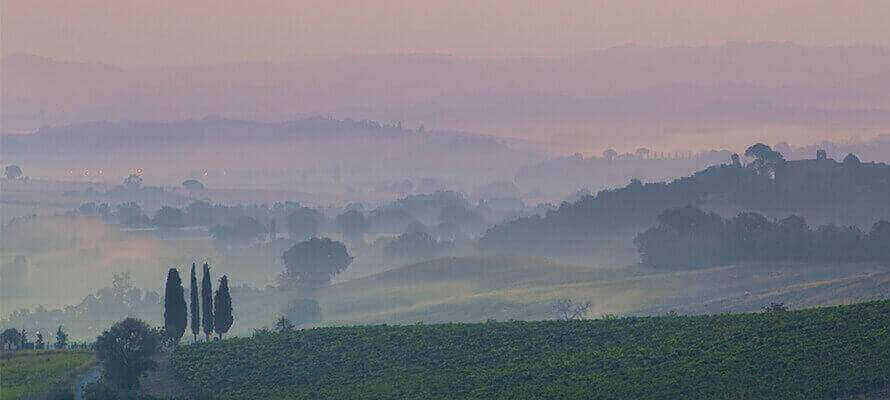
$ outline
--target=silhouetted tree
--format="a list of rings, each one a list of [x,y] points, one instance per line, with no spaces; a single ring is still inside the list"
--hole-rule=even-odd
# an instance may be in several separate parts
[[[559,318],[566,321],[582,319],[591,306],[591,302],[577,303],[570,299],[560,299],[552,302],[552,308]]]
[[[56,340],[56,344],[55,345],[57,349],[66,349],[68,346],[68,334],[64,330],[62,325],[59,325],[55,336]]]
[[[229,292],[227,276],[223,275],[220,279],[218,289],[217,289],[214,301],[214,329],[221,339],[223,334],[227,333],[233,324],[234,320],[231,297]]]
[[[311,288],[315,288],[327,285],[335,275],[343,271],[353,260],[346,248],[342,243],[326,238],[314,238],[296,244],[283,253],[283,258],[285,269],[282,275],[282,284],[293,284]]]
[[[285,316],[281,316],[276,322],[275,327],[278,332],[281,333],[289,332],[295,329],[295,325],[287,318]]]
[[[200,326],[201,324],[201,320],[198,289],[196,275],[196,264],[193,262],[190,275],[190,326],[195,342],[197,342],[197,336],[201,330]]]
[[[744,154],[748,157],[753,157],[752,168],[755,172],[763,176],[774,177],[777,170],[781,164],[785,161],[781,153],[774,151],[768,146],[762,143],[757,143],[747,148]]]
[[[193,190],[201,190],[205,189],[205,188],[204,184],[197,180],[193,179],[189,179],[182,182],[182,186],[186,189]]]
[[[844,159],[842,164],[846,167],[858,167],[861,163],[860,159],[854,154],[853,153],[849,153]]]
[[[15,165],[10,165],[5,168],[5,177],[8,179],[19,179],[23,177],[23,171],[19,166]]]
[[[214,332],[214,322],[213,294],[212,283],[210,275],[210,268],[209,264],[205,262],[203,266],[202,288],[201,293],[202,298],[201,307],[203,315],[202,324],[206,339],[209,339],[210,335]]]
[[[186,329],[188,322],[188,314],[187,307],[184,296],[184,291],[178,270],[174,268],[169,268],[166,284],[164,306],[165,332],[168,339],[174,344],[178,344]]]
[[[741,161],[739,154],[735,153],[733,153],[731,157],[731,166],[739,168],[743,167]]]
[[[143,178],[139,175],[135,173],[130,173],[123,181],[123,186],[128,189],[140,189],[143,183]]]
[[[132,318],[127,318],[114,325],[97,338],[95,345],[97,358],[102,362],[105,381],[125,390],[136,390],[139,386],[139,377],[156,366],[151,357],[158,352],[161,342],[161,338],[159,333],[140,320]]]
[[[42,333],[38,331],[35,335],[36,337],[35,343],[34,345],[35,349],[39,350],[43,350],[45,347],[44,337],[43,337]]]
[[[23,342],[21,332],[14,328],[9,328],[5,330],[0,335],[0,343],[2,343],[3,348],[7,350],[16,350],[21,348],[22,340]]]

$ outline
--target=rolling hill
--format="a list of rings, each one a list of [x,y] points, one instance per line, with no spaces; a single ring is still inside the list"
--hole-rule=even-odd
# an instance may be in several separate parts
[[[890,382],[890,336],[885,329],[890,321],[890,301],[881,301],[847,306],[755,314],[726,314],[694,317],[676,316],[575,321],[513,322],[400,326],[360,326],[271,333],[179,347],[171,358],[180,380],[194,392],[220,399],[259,398],[424,399],[739,399],[785,399],[844,398],[876,392]]]

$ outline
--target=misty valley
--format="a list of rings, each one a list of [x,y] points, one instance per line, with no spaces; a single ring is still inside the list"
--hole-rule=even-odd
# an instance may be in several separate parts
[[[208,1],[3,0],[0,57],[0,400],[217,399],[471,399],[588,400],[689,399],[890,400],[890,50],[887,0],[753,2],[749,1],[491,2],[358,2]]]

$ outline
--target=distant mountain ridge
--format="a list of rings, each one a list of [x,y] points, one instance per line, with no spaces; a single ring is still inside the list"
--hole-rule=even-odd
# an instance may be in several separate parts
[[[710,47],[665,47],[623,46],[560,57],[463,57],[444,55],[358,55],[335,57],[304,57],[283,63],[243,63],[185,67],[142,67],[120,68],[103,64],[63,62],[37,56],[16,54],[0,59],[4,107],[0,113],[5,133],[31,132],[44,125],[57,126],[100,120],[172,121],[202,118],[214,114],[227,118],[266,121],[287,121],[298,115],[333,115],[375,120],[404,120],[407,126],[452,129],[534,139],[549,135],[563,123],[578,122],[587,136],[606,142],[610,134],[600,132],[597,124],[610,121],[734,121],[775,124],[830,126],[837,122],[869,129],[890,125],[890,48],[868,46],[812,47],[786,43],[733,43]],[[674,130],[658,134],[675,136]]]

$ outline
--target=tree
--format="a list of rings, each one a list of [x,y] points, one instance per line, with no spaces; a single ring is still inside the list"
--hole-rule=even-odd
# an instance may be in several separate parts
[[[196,276],[196,265],[194,262],[191,269],[190,280],[190,323],[191,331],[193,334],[195,342],[197,342],[197,336],[200,332],[200,326],[201,324],[199,308],[199,297]]]
[[[734,167],[740,168],[743,166],[742,165],[739,154],[735,153],[734,152],[731,156],[731,165]]]
[[[110,383],[122,389],[129,390],[136,390],[139,385],[139,377],[146,372],[155,368],[156,364],[151,358],[159,349],[161,342],[161,335],[142,321],[134,318],[127,318],[114,325],[97,338],[95,345],[97,358],[103,363],[104,378]]]
[[[618,155],[617,151],[614,151],[616,150],[610,148],[610,149],[605,150],[603,153],[603,157],[607,160],[611,161],[615,159]]]
[[[747,148],[744,156],[755,158],[750,167],[758,174],[772,178],[773,178],[779,166],[783,164],[785,160],[782,154],[773,150],[768,146],[762,143],[757,143]]]
[[[21,179],[23,176],[23,171],[19,166],[15,165],[10,165],[5,168],[5,177],[12,180],[17,179]]]
[[[42,350],[45,348],[45,344],[43,335],[39,331],[35,333],[36,339],[34,348],[38,350]]]
[[[0,344],[2,344],[3,348],[7,350],[15,350],[20,349],[22,344],[23,340],[21,332],[14,328],[9,328],[0,333]]]
[[[573,320],[582,319],[591,306],[591,302],[577,303],[570,299],[560,299],[553,302],[552,307],[553,311],[557,314],[560,319],[568,321],[569,320]]]
[[[826,160],[828,159],[826,150],[822,149],[818,149],[816,155],[816,159],[820,161]]]
[[[276,330],[280,333],[289,332],[294,330],[295,326],[289,319],[282,315],[276,322]]]
[[[186,329],[188,321],[187,307],[184,296],[184,291],[178,270],[174,268],[169,268],[166,284],[164,307],[165,331],[168,339],[176,345],[180,341]]]
[[[221,339],[223,334],[228,332],[234,322],[231,297],[229,292],[227,275],[223,275],[220,279],[218,289],[217,289],[214,301],[214,329]]]
[[[68,335],[60,324],[56,333],[56,345],[55,345],[57,349],[63,349],[67,348],[68,344]]]
[[[638,158],[643,159],[648,159],[650,154],[650,150],[646,148],[638,148],[635,152],[635,154]]]
[[[202,298],[201,307],[203,311],[202,315],[203,317],[202,322],[203,330],[207,339],[208,339],[214,330],[214,321],[213,296],[212,283],[210,275],[210,268],[209,264],[205,262],[203,266],[202,288],[201,293]]]
[[[282,255],[285,269],[282,275],[282,282],[286,284],[295,284],[311,288],[321,287],[327,285],[335,275],[343,271],[353,260],[346,248],[342,243],[326,238],[314,238],[295,244]]]
[[[205,188],[204,184],[197,180],[193,179],[189,179],[182,182],[182,186],[186,189],[191,190],[201,190],[205,189]]]
[[[141,188],[143,183],[143,179],[141,175],[134,173],[130,173],[123,181],[123,185],[125,188],[135,190]]]

